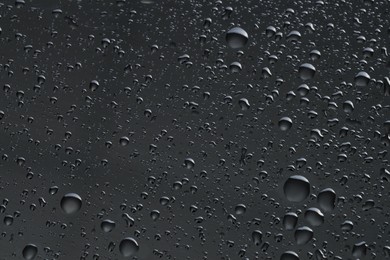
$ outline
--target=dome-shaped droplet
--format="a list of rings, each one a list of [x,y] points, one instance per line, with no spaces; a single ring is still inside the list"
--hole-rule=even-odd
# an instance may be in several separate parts
[[[241,98],[239,101],[239,105],[241,109],[241,110],[245,111],[249,109],[250,108],[250,104],[248,100],[245,98]]]
[[[288,200],[292,202],[300,202],[306,199],[308,196],[310,192],[310,184],[308,180],[304,177],[300,175],[295,175],[288,178],[284,185],[284,193],[287,199]]]
[[[96,80],[92,80],[89,85],[90,90],[92,91],[96,91],[99,87],[99,82]]]
[[[238,215],[241,215],[245,213],[246,211],[246,206],[243,204],[240,204],[236,205],[235,209],[235,213]]]
[[[8,226],[12,225],[13,223],[14,217],[11,215],[6,215],[3,220],[3,223]]]
[[[367,252],[367,245],[365,241],[354,244],[354,245],[352,249],[352,254],[354,258],[359,259],[364,258],[366,256]]]
[[[242,69],[242,65],[240,63],[236,61],[237,62],[232,62],[229,67],[230,71],[233,73],[237,73],[241,71]]]
[[[105,220],[103,220],[101,224],[101,229],[105,232],[110,232],[114,229],[116,225],[114,221],[107,219]]]
[[[260,245],[262,242],[262,232],[258,230],[256,230],[252,232],[252,240],[255,245]]]
[[[279,125],[280,130],[285,131],[289,130],[292,126],[292,120],[288,117],[282,117],[279,121],[278,125]]]
[[[33,260],[36,256],[38,252],[38,249],[36,245],[33,244],[29,244],[25,246],[22,252],[22,254],[25,260]]]
[[[307,243],[312,239],[313,235],[313,230],[306,226],[298,228],[295,232],[294,235],[295,240],[298,245],[303,245]]]
[[[283,225],[286,230],[292,230],[296,227],[298,220],[298,215],[296,213],[292,212],[287,212],[283,218]]]
[[[125,146],[129,144],[130,141],[128,137],[124,136],[120,138],[119,142],[121,146]]]
[[[317,208],[311,208],[307,209],[304,216],[306,221],[311,225],[314,226],[319,226],[323,224],[324,222],[324,216],[322,212]]]
[[[321,209],[326,212],[332,211],[334,209],[336,200],[336,194],[334,190],[330,188],[328,188],[323,190],[318,194],[317,199],[318,204]]]
[[[139,250],[139,246],[136,240],[130,237],[127,237],[120,242],[119,246],[119,250],[122,255],[122,256],[127,257],[134,256]]]
[[[82,200],[80,196],[78,194],[74,193],[69,193],[65,195],[64,195],[62,199],[60,204],[63,211],[67,214],[71,214],[75,213],[80,210],[80,209],[82,205]]]
[[[315,67],[311,64],[307,63],[303,63],[305,64],[300,65],[299,70],[298,70],[300,78],[303,80],[309,80],[313,78],[316,72],[316,71]]]
[[[266,28],[266,32],[265,32],[267,37],[269,37],[269,38],[275,35],[276,33],[276,28],[273,26],[269,26]]]
[[[311,60],[315,61],[316,60],[320,59],[321,55],[320,51],[316,50],[312,50],[309,55]]]
[[[368,73],[367,73],[363,71],[357,74],[354,79],[355,85],[358,87],[366,87],[368,84],[371,78]]]
[[[352,221],[348,220],[344,221],[341,225],[341,230],[346,231],[351,231],[353,229],[353,225],[354,226]]]
[[[298,254],[292,251],[287,251],[285,252],[281,255],[280,260],[300,260],[299,256],[298,255]]]
[[[157,210],[152,210],[150,214],[150,216],[152,219],[152,220],[156,221],[160,216],[160,212]]]
[[[345,113],[352,113],[354,109],[354,105],[352,101],[348,100],[344,102],[343,105],[343,109]]]
[[[239,27],[235,27],[231,29],[226,33],[226,41],[229,47],[234,49],[243,47],[247,44],[248,40],[248,35],[246,31]]]
[[[286,40],[289,42],[296,42],[300,40],[301,38],[301,33],[298,31],[294,30],[292,31],[286,36]]]
[[[184,161],[184,165],[187,169],[191,169],[194,168],[195,164],[195,161],[191,158],[186,158]]]

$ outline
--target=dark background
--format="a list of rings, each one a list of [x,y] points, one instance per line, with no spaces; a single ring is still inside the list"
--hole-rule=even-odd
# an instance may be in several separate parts
[[[138,259],[229,259],[278,259],[285,250],[295,251],[303,259],[358,259],[352,253],[354,244],[365,241],[367,249],[364,259],[384,259],[389,256],[389,180],[380,175],[382,167],[389,170],[389,135],[390,97],[385,95],[386,79],[389,75],[389,57],[383,48],[390,48],[389,1],[178,1],[101,0],[73,1],[25,0],[25,4],[6,1],[0,2],[0,87],[0,110],[5,113],[0,122],[0,202],[4,206],[0,218],[10,215],[15,217],[12,225],[1,224],[0,259],[23,259],[22,251],[26,244],[33,243],[38,247],[37,259],[104,259],[122,259],[118,247],[123,237],[134,237],[139,245]],[[286,212],[300,212],[297,227],[309,226],[303,215],[307,207],[318,207],[316,197],[323,188],[332,188],[337,194],[337,204],[333,212],[326,212],[324,225],[313,228],[314,238],[305,245],[296,245],[293,232],[283,229],[282,220]],[[290,175],[304,175],[310,181],[311,195],[301,203],[289,202],[283,193],[283,184]],[[250,37],[241,54],[226,45],[225,32],[236,25],[244,28]],[[316,67],[316,77],[304,83],[311,88],[304,102],[297,88],[302,83],[298,71],[299,66],[307,61]],[[60,208],[61,197],[68,192],[78,193],[83,200],[81,211],[67,216]],[[361,71],[367,72],[372,79],[366,87],[354,85],[354,76]],[[286,115],[294,121],[291,130],[281,132],[277,122]],[[105,234],[99,226],[103,218],[116,221],[115,230]],[[281,39],[265,36],[267,26],[273,26],[284,35]],[[262,243],[256,246],[251,240],[254,229],[263,233]],[[302,37],[293,43],[285,37],[293,30],[299,31]],[[241,62],[242,71],[231,73],[228,65],[235,61]],[[347,219],[354,223],[353,231],[342,231],[340,226]],[[351,114],[343,111],[343,102],[351,100],[355,108]],[[134,220],[134,225],[127,228],[122,213],[128,213]],[[239,203],[247,207],[245,215],[237,215],[234,208]],[[238,103],[242,97],[249,101],[250,109],[243,111]],[[322,58],[312,62],[309,52],[319,49]],[[192,170],[182,166],[187,157],[196,161]],[[319,129],[324,137],[316,140],[311,134],[312,129]],[[100,86],[96,91],[91,91],[88,84],[96,79]],[[160,210],[160,218],[155,221],[149,216],[152,210]],[[168,206],[160,205],[161,196],[172,198]],[[130,141],[127,146],[120,146],[119,139],[126,135]],[[273,76],[264,78],[261,71],[268,66]],[[362,51],[367,46],[375,50],[371,58]],[[189,62],[181,64],[178,57],[189,54]],[[296,160],[304,157],[307,163],[299,169]],[[268,56],[274,54],[279,58],[275,64],[270,63]],[[297,93],[295,98],[287,101],[286,94],[290,91]],[[172,188],[175,181],[185,182],[179,190]],[[216,64],[219,57],[227,67],[226,71]],[[49,188],[58,185],[58,193],[50,195]],[[348,141],[352,145],[345,151],[339,146]],[[206,18],[212,18],[210,28],[203,26]],[[314,24],[315,32],[308,31],[306,23]],[[365,36],[366,42],[357,42],[357,36]],[[339,154],[347,154],[347,159],[341,163]],[[344,127],[348,129],[346,137],[339,131]],[[228,220],[230,213],[238,219],[234,222]],[[110,242],[116,243],[113,251],[108,250]],[[226,14],[225,7],[232,7],[232,14]],[[202,44],[198,38],[206,35],[206,42]],[[192,214],[190,206],[194,205],[199,209]],[[314,111],[318,114],[315,118],[308,117]],[[196,223],[197,217],[202,217],[204,222]],[[246,256],[238,255],[243,248]],[[52,12],[56,9],[62,10],[56,15]],[[106,141],[113,142],[109,149]]]

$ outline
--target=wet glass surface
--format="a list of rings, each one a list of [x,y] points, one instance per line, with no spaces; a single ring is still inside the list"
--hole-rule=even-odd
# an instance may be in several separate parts
[[[279,1],[107,0],[12,0],[0,2],[0,215],[3,220],[0,239],[0,259],[94,259],[196,259],[238,259],[315,260],[390,259],[390,167],[388,150],[390,145],[390,4],[389,0],[297,1]]]

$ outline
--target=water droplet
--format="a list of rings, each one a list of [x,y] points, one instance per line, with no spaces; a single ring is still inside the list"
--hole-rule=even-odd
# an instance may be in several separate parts
[[[287,199],[292,202],[300,202],[306,199],[308,196],[310,192],[310,184],[308,180],[304,177],[300,175],[293,175],[288,178],[284,185],[284,193]]]
[[[235,27],[231,29],[226,33],[226,41],[229,47],[235,49],[244,47],[247,44],[248,40],[248,35],[246,31],[239,27]]]
[[[298,215],[296,213],[292,212],[287,212],[289,213],[286,213],[283,219],[283,225],[286,230],[292,230],[296,227],[298,220]]]
[[[184,161],[184,165],[187,169],[191,169],[194,168],[195,164],[195,161],[191,158],[186,158]]]
[[[262,232],[258,230],[256,230],[252,232],[252,240],[255,245],[260,245],[262,242]]]
[[[305,226],[297,229],[294,234],[295,239],[298,245],[303,245],[307,243],[312,239],[313,235],[313,230],[306,226]]]
[[[128,137],[124,136],[120,138],[119,142],[121,146],[125,146],[129,144],[130,141]]]
[[[241,98],[239,101],[239,105],[241,109],[241,110],[245,111],[249,109],[250,108],[250,104],[248,100],[245,98]]]
[[[332,211],[334,209],[336,200],[336,194],[334,190],[330,188],[328,188],[323,190],[318,194],[317,199],[318,204],[321,209],[326,212]]]
[[[358,87],[366,87],[368,84],[371,78],[368,73],[367,73],[363,71],[357,74],[354,79],[355,85]]]
[[[92,80],[89,85],[90,90],[92,91],[96,91],[99,87],[99,82],[96,80]]]
[[[360,242],[355,244],[354,245],[352,249],[352,253],[353,257],[360,259],[361,258],[365,257],[367,252],[367,245],[365,241]]]
[[[280,130],[285,131],[289,130],[292,126],[292,120],[288,117],[282,117],[279,121],[278,125],[279,125]]]
[[[236,205],[235,209],[235,213],[238,215],[241,215],[245,213],[246,211],[246,206],[243,204],[240,204]]]
[[[236,61],[237,62],[232,62],[229,67],[230,71],[233,73],[237,73],[241,71],[242,69],[242,65],[240,63]]]
[[[323,224],[324,222],[324,216],[322,212],[317,208],[311,208],[307,209],[304,216],[306,220],[307,221],[313,226],[319,226]]]
[[[300,65],[298,72],[301,79],[307,81],[305,80],[309,80],[313,78],[316,72],[316,71],[315,67],[311,64],[307,63],[303,63],[305,64]]]
[[[116,225],[114,221],[107,219],[105,220],[103,220],[101,224],[101,229],[105,232],[110,232],[114,229]]]
[[[62,210],[67,214],[72,214],[78,212],[81,208],[82,204],[82,200],[80,196],[78,194],[74,193],[69,193],[65,195],[64,195],[60,203]]]
[[[300,260],[299,256],[298,255],[298,254],[292,251],[287,251],[285,252],[281,255],[280,260]]]
[[[38,249],[36,245],[33,244],[29,244],[25,246],[22,252],[22,254],[25,260],[33,260],[36,256],[38,252]]]
[[[136,240],[130,237],[126,237],[128,238],[125,238],[120,242],[119,247],[120,253],[125,257],[129,257],[135,255],[139,250],[139,246]]]

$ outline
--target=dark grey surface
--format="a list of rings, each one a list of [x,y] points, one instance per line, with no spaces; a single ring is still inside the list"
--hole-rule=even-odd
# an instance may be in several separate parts
[[[37,259],[104,259],[122,259],[118,244],[126,237],[133,237],[139,244],[137,259],[279,259],[284,251],[292,250],[302,259],[385,259],[390,257],[389,224],[389,196],[390,166],[388,160],[389,139],[390,99],[384,90],[390,67],[389,57],[383,48],[390,48],[389,1],[291,1],[152,1],[72,1],[26,0],[23,6],[10,1],[0,3],[1,48],[0,53],[0,86],[11,85],[0,90],[0,110],[5,113],[0,122],[0,196],[4,210],[0,216],[15,215],[12,225],[3,224],[0,239],[0,259],[22,259],[23,248],[31,243],[38,247]],[[330,212],[324,212],[324,224],[312,227],[304,216],[306,209],[319,206],[316,196],[325,188],[332,188],[337,194],[337,206]],[[292,175],[302,175],[310,182],[310,196],[301,202],[290,202],[282,191],[285,181]],[[246,46],[237,50],[227,47],[225,33],[237,25],[250,35]],[[82,198],[81,211],[71,215],[64,214],[60,206],[61,198],[72,191]],[[311,227],[314,237],[305,245],[297,245],[293,231],[302,226]],[[310,63],[317,69],[314,78],[304,82],[299,76],[298,69],[302,63]],[[295,212],[300,217],[294,230],[284,230],[283,219],[286,212]],[[367,86],[357,86],[353,78],[363,70],[372,78]],[[99,227],[106,218],[117,223],[113,231],[106,233]],[[293,123],[289,130],[283,131],[277,126],[281,117],[289,117]],[[267,26],[273,26],[284,35],[281,39],[266,36]],[[303,82],[311,88],[303,101],[297,89]],[[291,42],[286,36],[295,29],[302,35],[298,42]],[[251,239],[254,230],[262,231],[262,241],[257,246]],[[237,60],[243,67],[239,73],[231,73],[228,66]],[[361,257],[355,245],[364,241],[368,252]],[[343,103],[349,99],[354,105],[353,113],[345,113]],[[342,231],[341,224],[347,220],[354,222],[352,231]],[[185,158],[192,158],[196,163],[192,169],[184,168]],[[122,216],[126,212],[134,221],[134,226],[127,226]],[[321,52],[320,59],[312,61],[309,54],[313,49]],[[239,101],[242,97],[249,101],[250,107],[243,111]],[[93,79],[99,81],[99,88],[93,92],[88,86]],[[245,204],[246,212],[240,215],[234,210],[238,204]],[[188,54],[190,64],[181,64],[178,57]],[[163,195],[172,199],[166,207],[159,203]],[[367,57],[363,51],[367,46],[374,50],[373,57]],[[129,137],[129,144],[122,147],[119,141],[122,136]],[[268,55],[276,55],[279,59],[274,65],[269,62]],[[154,221],[150,215],[153,210],[160,211],[160,217]],[[173,189],[175,181],[185,182],[180,190]],[[272,76],[263,77],[262,70],[269,67]],[[297,95],[291,101],[285,97],[290,90]],[[55,195],[48,193],[51,186],[60,187]],[[323,137],[314,136],[312,129],[319,129]],[[205,29],[204,20],[212,18],[210,27]],[[310,32],[306,23],[312,23],[316,31]],[[200,44],[200,35],[206,35],[206,43]],[[233,13],[226,15],[225,7],[232,7]],[[358,43],[357,36],[364,36],[367,41]],[[62,14],[52,15],[53,9],[61,9]],[[222,58],[227,71],[216,61]],[[40,74],[46,78],[44,83],[37,81]],[[17,164],[19,156],[26,160],[22,165]],[[108,250],[111,242],[116,243],[113,251]],[[345,137],[341,132],[343,127],[349,130]],[[112,43],[105,47],[105,37]],[[299,168],[301,158],[307,163]],[[199,209],[191,213],[192,205]],[[40,197],[47,202],[41,206]],[[40,91],[33,90],[40,83]]]

